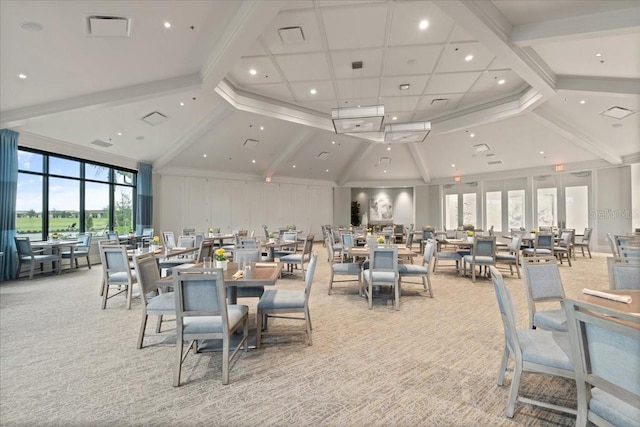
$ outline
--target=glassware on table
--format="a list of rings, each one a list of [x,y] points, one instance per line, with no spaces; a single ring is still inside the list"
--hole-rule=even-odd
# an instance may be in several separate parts
[[[213,267],[213,261],[212,257],[204,257],[203,260],[203,268],[206,269],[212,269]]]

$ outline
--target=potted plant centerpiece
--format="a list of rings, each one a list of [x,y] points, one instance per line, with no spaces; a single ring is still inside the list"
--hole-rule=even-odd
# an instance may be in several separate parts
[[[159,236],[154,236],[152,239],[150,246],[150,250],[153,252],[159,249],[159,246],[160,240]]]
[[[215,251],[215,266],[216,268],[220,268],[226,271],[227,269],[227,260],[225,256],[225,250],[222,248],[220,248]]]
[[[385,244],[385,240],[384,236],[379,236],[378,235],[377,240],[378,245],[383,245]]]

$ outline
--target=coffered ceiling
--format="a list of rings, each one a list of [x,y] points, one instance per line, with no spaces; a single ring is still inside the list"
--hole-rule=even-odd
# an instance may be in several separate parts
[[[22,143],[69,154],[80,153],[95,160],[121,163],[152,162],[156,171],[232,177],[317,182],[348,186],[411,185],[452,181],[454,176],[500,175],[564,164],[567,171],[640,162],[640,16],[640,1],[250,1],[0,1],[0,125],[20,132]],[[432,130],[423,143],[383,144],[379,134],[335,134],[331,119],[331,108],[384,104],[384,124],[430,120]],[[614,106],[632,113],[622,120],[601,114]],[[156,111],[167,118],[153,127],[140,119]],[[486,144],[490,150],[478,152],[473,145]],[[112,144],[106,148],[91,143],[97,140]]]

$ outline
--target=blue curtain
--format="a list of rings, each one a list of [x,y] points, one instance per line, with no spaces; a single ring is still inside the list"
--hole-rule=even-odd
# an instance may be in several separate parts
[[[4,252],[0,266],[0,277],[2,280],[15,278],[15,268],[17,261],[17,257],[14,239],[16,230],[15,223],[18,170],[18,133],[7,129],[2,129],[0,132],[0,252]]]
[[[137,183],[137,202],[136,225],[136,233],[141,235],[144,228],[151,228],[152,226],[153,207],[152,184],[152,164],[140,163],[138,164]]]

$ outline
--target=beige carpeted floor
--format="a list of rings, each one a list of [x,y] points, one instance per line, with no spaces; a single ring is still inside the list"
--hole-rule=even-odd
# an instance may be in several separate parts
[[[154,337],[145,342],[152,344],[139,351],[135,346],[142,311],[137,300],[129,311],[124,308],[124,296],[110,300],[107,310],[101,310],[98,290],[102,267],[0,284],[0,426],[29,425],[100,426],[104,425],[337,426],[420,426],[574,425],[574,417],[519,404],[512,421],[504,416],[510,373],[503,388],[495,384],[503,346],[503,333],[491,281],[481,278],[475,284],[444,269],[432,278],[435,299],[427,298],[419,286],[404,285],[401,311],[396,311],[383,300],[376,300],[372,311],[357,293],[355,284],[340,284],[331,296],[327,295],[328,267],[324,250],[318,243],[319,262],[310,301],[313,324],[313,347],[304,344],[304,335],[268,338],[264,349],[243,353],[232,367],[229,386],[222,386],[219,353],[189,354],[183,372],[183,386],[172,388],[172,376],[176,355],[170,339]],[[567,296],[578,295],[583,287],[607,288],[605,254],[595,254],[593,259],[578,257],[573,267],[560,266]],[[570,381],[525,374],[520,390],[530,397],[551,398],[557,403],[575,404],[575,385]],[[526,306],[522,281],[504,274],[518,310],[520,326],[526,326]],[[303,323],[277,319],[269,324],[271,332],[303,330]],[[287,288],[302,288],[303,281],[284,277],[277,286]],[[246,299],[251,311],[255,316],[255,301]],[[176,324],[168,322],[164,329],[173,330]],[[154,321],[146,329],[152,334]]]

